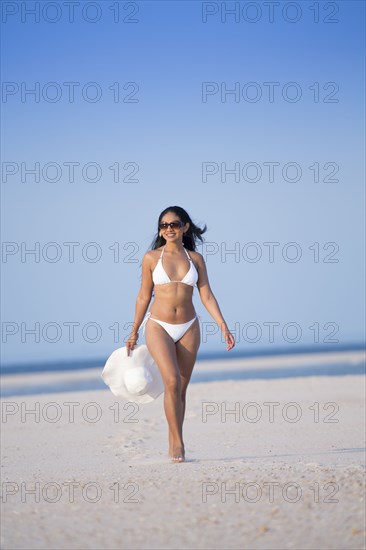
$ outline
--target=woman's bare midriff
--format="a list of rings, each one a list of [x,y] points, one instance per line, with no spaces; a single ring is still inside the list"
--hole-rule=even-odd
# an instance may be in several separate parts
[[[192,301],[193,287],[184,283],[178,282],[172,282],[167,284],[159,285],[154,285],[154,299],[150,308],[151,316],[165,322],[176,324],[185,323],[193,319],[196,313]]]

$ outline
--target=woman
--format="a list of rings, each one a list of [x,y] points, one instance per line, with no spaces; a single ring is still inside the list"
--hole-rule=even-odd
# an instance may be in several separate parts
[[[161,373],[164,385],[164,406],[169,428],[169,455],[174,462],[183,462],[185,458],[182,428],[184,419],[187,387],[192,373],[200,343],[200,327],[192,302],[193,286],[197,285],[202,303],[220,328],[227,344],[227,352],[234,347],[234,338],[227,326],[209,284],[205,263],[201,254],[195,251],[197,239],[203,241],[201,234],[206,231],[206,225],[203,230],[196,226],[183,208],[176,206],[165,208],[158,218],[158,233],[149,251],[144,256],[142,262],[142,284],[137,298],[133,329],[126,343],[128,355],[138,341],[138,328],[146,324],[145,331],[146,345]],[[151,300],[154,289],[154,300],[144,322],[143,318]]]

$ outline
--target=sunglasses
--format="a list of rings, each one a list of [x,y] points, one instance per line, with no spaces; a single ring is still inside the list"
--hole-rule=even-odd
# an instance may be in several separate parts
[[[159,229],[164,230],[168,229],[169,226],[172,229],[178,229],[185,225],[184,224],[184,223],[180,221],[173,221],[175,222],[165,223],[159,223]]]

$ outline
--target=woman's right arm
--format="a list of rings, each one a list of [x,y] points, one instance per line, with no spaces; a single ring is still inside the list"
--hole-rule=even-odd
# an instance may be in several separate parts
[[[129,351],[133,349],[138,339],[138,331],[150,302],[152,295],[153,285],[151,267],[151,254],[149,250],[144,256],[142,262],[142,280],[140,289],[137,297],[132,331],[126,343],[127,352],[129,356]]]

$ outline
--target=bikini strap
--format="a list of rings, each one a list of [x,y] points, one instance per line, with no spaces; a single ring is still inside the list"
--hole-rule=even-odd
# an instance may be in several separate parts
[[[162,258],[165,248],[166,245],[164,245],[164,246],[159,257],[159,259]]]
[[[189,260],[192,261],[192,260],[185,247],[184,249]]]
[[[143,329],[143,337],[145,334],[145,330],[146,324],[151,315],[151,312],[147,312],[147,313],[139,328],[139,330]]]

